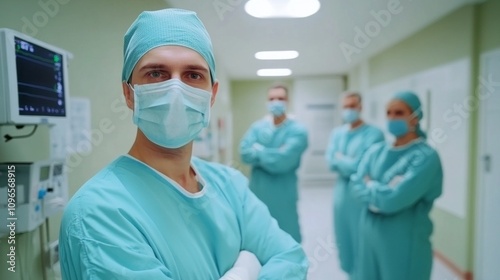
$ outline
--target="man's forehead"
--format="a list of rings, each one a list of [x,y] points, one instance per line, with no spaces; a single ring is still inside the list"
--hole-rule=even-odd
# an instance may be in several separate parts
[[[271,88],[270,90],[269,88],[268,95],[271,96],[286,96],[286,92],[285,89],[281,88]]]
[[[353,95],[349,95],[344,97],[344,101],[350,101],[348,102],[357,101],[355,102],[359,101],[359,98],[357,96]]]
[[[344,96],[342,103],[345,105],[356,105],[360,104],[360,99],[355,96],[346,96],[345,98]]]

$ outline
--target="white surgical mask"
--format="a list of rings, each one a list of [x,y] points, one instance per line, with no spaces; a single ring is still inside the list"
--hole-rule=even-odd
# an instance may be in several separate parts
[[[160,146],[172,149],[182,147],[195,139],[204,127],[208,126],[210,117],[211,93],[208,91],[192,87],[177,79],[172,79],[158,83],[139,85],[135,85],[133,89],[134,93],[134,108],[133,121],[150,141]]]
[[[360,112],[358,110],[352,109],[343,109],[342,113],[342,117],[345,123],[351,124],[358,120],[360,116]]]
[[[281,100],[274,100],[268,102],[268,110],[272,115],[277,117],[281,116],[285,113],[286,109],[286,102]]]

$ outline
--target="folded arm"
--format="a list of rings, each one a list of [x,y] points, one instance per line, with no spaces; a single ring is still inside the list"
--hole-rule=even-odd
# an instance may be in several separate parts
[[[388,214],[395,213],[409,207],[424,196],[428,192],[431,187],[442,184],[442,170],[440,161],[436,152],[424,158],[420,158],[410,162],[405,174],[398,174],[401,178],[398,182],[394,184],[390,182],[386,183],[382,183],[378,181],[370,180],[364,183],[364,185],[360,185],[358,180],[357,188],[359,197],[368,204],[371,209],[377,209],[378,212]]]
[[[372,145],[376,143],[382,142],[384,139],[383,133],[377,130],[373,130],[375,131],[370,131],[370,134],[366,135],[362,145],[357,148],[357,153],[352,157],[340,154],[335,158],[338,168],[339,172],[341,172],[343,176],[348,177],[356,173],[359,165],[363,156]]]
[[[299,165],[301,157],[308,145],[308,141],[307,132],[304,130],[298,130],[288,136],[284,144],[278,148],[270,148],[262,146],[257,148],[257,156],[259,159],[259,165],[268,172],[277,174],[284,173],[294,170]]]
[[[220,280],[257,280],[262,266],[256,256],[252,253],[248,251],[241,251],[238,258],[233,266],[230,270],[226,272]]]
[[[255,144],[257,144],[257,138],[256,134],[257,132],[253,125],[245,134],[243,138],[240,143],[239,150],[242,161],[247,164],[252,165],[256,165],[260,162],[259,161],[257,154],[257,150]]]
[[[237,187],[240,194],[241,203],[242,250],[246,250],[255,254],[262,265],[258,279],[263,280],[285,279],[292,280],[302,280],[306,279],[308,264],[306,256],[301,246],[288,234],[280,229],[276,221],[270,214],[268,209],[248,188],[248,181],[240,172],[234,171],[233,178],[234,185]]]

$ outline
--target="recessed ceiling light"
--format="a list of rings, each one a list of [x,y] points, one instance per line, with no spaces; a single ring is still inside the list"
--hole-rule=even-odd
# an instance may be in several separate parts
[[[261,69],[257,71],[257,75],[260,76],[288,76],[292,74],[292,72],[290,69],[284,68],[279,68],[275,69]]]
[[[255,54],[255,58],[262,60],[280,60],[293,59],[298,57],[299,53],[296,51],[260,51],[262,52],[258,52]]]
[[[321,5],[318,0],[249,0],[245,5],[245,11],[250,15],[259,18],[302,18],[310,16],[314,14],[319,10]]]

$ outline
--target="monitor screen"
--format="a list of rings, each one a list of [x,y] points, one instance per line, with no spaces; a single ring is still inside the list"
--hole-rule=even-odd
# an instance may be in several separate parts
[[[40,174],[39,181],[44,181],[48,179],[49,179],[50,173],[50,166],[41,166],[40,169]]]
[[[58,165],[54,165],[53,170],[53,176],[58,176],[62,174],[63,170],[63,165],[61,164],[56,164]]]
[[[47,49],[28,41],[15,36],[15,44],[19,108],[19,115],[30,116],[45,116],[62,117],[66,116],[65,96],[64,89],[65,91],[63,72],[63,55]]]

